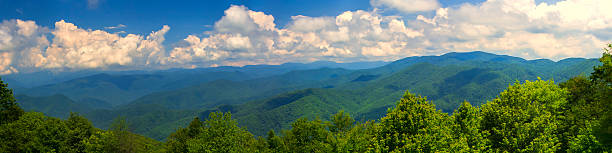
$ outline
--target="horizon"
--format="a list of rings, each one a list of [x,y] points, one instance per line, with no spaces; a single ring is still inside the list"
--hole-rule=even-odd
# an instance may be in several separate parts
[[[240,66],[222,65],[214,67],[198,67],[194,68],[178,67],[174,67],[163,69],[151,69],[123,70],[119,69],[115,70],[103,69],[90,69],[68,70],[64,70],[54,71],[53,69],[36,71],[27,73],[0,74],[0,76],[12,76],[27,75],[39,73],[49,72],[54,74],[67,73],[90,72],[93,74],[104,74],[110,72],[154,72],[158,71],[181,70],[195,70],[221,68],[227,67],[236,68],[244,68],[254,66],[281,66],[289,64],[305,64],[303,65],[312,64],[326,62],[330,62],[336,64],[345,64],[368,63],[385,63],[378,66],[372,67],[370,68],[374,68],[386,65],[394,62],[403,60],[408,58],[417,57],[436,57],[443,56],[448,54],[457,53],[471,53],[480,52],[497,56],[506,56],[518,58],[528,61],[546,60],[557,63],[557,62],[570,59],[584,59],[588,60],[599,59],[597,58],[571,57],[569,57],[557,60],[553,60],[544,58],[534,59],[527,59],[520,57],[510,55],[498,54],[488,52],[484,51],[471,51],[467,52],[449,52],[439,55],[410,56],[400,58],[396,60],[388,61],[360,61],[348,62],[344,63],[335,61],[323,60],[314,61],[310,62],[289,62],[277,64],[265,64],[243,65]],[[369,67],[364,69],[370,69]]]

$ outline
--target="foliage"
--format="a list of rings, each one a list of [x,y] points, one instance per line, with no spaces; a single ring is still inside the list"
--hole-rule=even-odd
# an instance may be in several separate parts
[[[601,108],[606,109],[606,111],[601,118],[599,127],[596,127],[595,134],[598,138],[603,144],[607,144],[607,148],[608,147],[612,148],[612,111],[608,111],[612,109],[612,44],[608,44],[603,55],[600,59],[600,63],[604,63],[600,66],[595,67],[591,79],[594,83],[600,85],[599,95],[601,95]]]
[[[567,91],[557,86],[551,81],[543,81],[539,80],[534,82],[527,81],[523,84],[516,84],[509,87],[504,92],[500,93],[499,97],[488,103],[482,106],[482,113],[483,121],[481,122],[483,130],[491,133],[487,137],[491,143],[493,150],[501,152],[505,151],[512,152],[553,152],[559,149],[561,143],[559,143],[558,130],[561,108],[566,103]]]
[[[199,118],[195,117],[188,127],[179,129],[170,135],[166,144],[169,152],[253,152],[257,146],[258,147],[257,143],[266,143],[264,142],[260,142],[254,139],[253,135],[244,129],[237,126],[236,121],[231,119],[231,113],[222,113],[214,112],[210,114],[208,119],[203,122],[201,122]]]
[[[431,152],[437,150],[444,150],[450,147],[450,143],[451,141],[448,115],[436,110],[434,105],[424,97],[414,95],[408,92],[404,96],[392,110],[388,111],[387,115],[380,120],[380,128],[376,136],[377,143],[375,148],[377,151],[384,152],[396,151],[401,152]]]
[[[0,152],[9,152],[13,153],[26,152],[64,152],[68,153],[91,152],[142,152],[163,151],[163,147],[159,147],[159,142],[137,135],[127,131],[127,124],[125,120],[118,119],[111,129],[107,131],[98,129],[93,127],[92,123],[82,116],[75,113],[70,113],[69,117],[65,120],[47,116],[41,113],[35,112],[23,112],[20,107],[16,104],[11,91],[0,81],[1,89],[3,112],[2,124],[0,126]]]
[[[0,81],[0,125],[7,123],[9,123],[18,119],[24,112],[17,104],[15,99],[13,96],[13,91],[7,87],[7,83],[6,85],[1,79]]]
[[[452,119],[454,123],[452,127],[453,128],[454,138],[457,142],[455,147],[459,147],[462,149],[458,149],[462,152],[482,152],[490,148],[490,141],[485,138],[489,136],[489,131],[483,131],[481,125],[482,117],[480,114],[480,109],[472,106],[468,101],[464,101],[460,107],[453,113]]]
[[[324,125],[321,120],[317,118],[314,120],[310,121],[306,118],[301,118],[291,124],[292,128],[284,132],[284,141],[290,151],[299,152],[329,152],[328,136],[330,136],[330,132],[326,130]]]

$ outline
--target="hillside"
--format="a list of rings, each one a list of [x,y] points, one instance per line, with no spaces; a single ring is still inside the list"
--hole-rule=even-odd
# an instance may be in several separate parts
[[[379,118],[385,114],[387,109],[395,105],[395,101],[407,90],[428,97],[438,108],[447,113],[452,113],[464,100],[479,105],[492,99],[505,88],[519,80],[552,79],[559,82],[564,81],[573,76],[591,73],[591,68],[597,64],[597,60],[589,60],[583,59],[571,61],[565,60],[557,62],[542,60],[529,61],[505,56],[501,56],[478,52],[464,54],[454,53],[437,57],[423,57],[430,59],[426,60],[417,58],[418,62],[413,62],[406,59],[375,69],[363,70],[347,75],[340,79],[331,79],[338,82],[332,88],[308,89],[281,94],[268,99],[255,101],[240,105],[222,106],[218,108],[200,113],[201,119],[209,113],[217,110],[233,112],[240,125],[247,127],[256,135],[264,135],[269,128],[277,130],[289,128],[291,122],[301,117],[313,118],[317,116],[326,119],[328,115],[341,110],[354,114],[357,120],[369,120]],[[408,66],[401,70],[396,70],[400,65]],[[458,64],[453,64],[438,61],[453,61]],[[469,56],[476,56],[470,60]],[[379,72],[393,72],[391,74]]]
[[[73,101],[66,101],[68,106],[74,103],[87,106],[91,108],[86,110],[75,109],[90,119],[96,127],[106,128],[116,116],[123,116],[133,123],[135,132],[160,140],[165,139],[168,134],[178,127],[185,126],[192,116],[198,115],[204,117],[211,111],[221,110],[234,112],[239,124],[248,127],[255,135],[263,135],[267,130],[272,128],[277,130],[287,128],[292,121],[301,117],[317,117],[326,118],[328,114],[343,110],[355,115],[358,120],[366,120],[380,118],[406,90],[426,96],[436,104],[438,109],[448,113],[455,109],[465,100],[477,105],[491,99],[509,85],[518,80],[554,79],[556,81],[563,81],[573,76],[590,73],[598,62],[594,59],[567,59],[556,62],[548,60],[526,60],[516,57],[478,52],[450,53],[439,56],[410,57],[395,61],[383,66],[367,69],[319,68],[323,65],[334,65],[324,62],[305,64],[289,63],[277,66],[269,65],[260,65],[239,67],[220,67],[207,69],[181,70],[168,70],[147,74],[100,74],[33,88],[26,90],[30,97],[44,97],[56,94],[64,94]],[[52,112],[50,107],[30,109],[48,113]],[[63,114],[56,111],[51,114]],[[45,102],[45,98],[37,100]],[[108,102],[111,106],[103,105]]]
[[[292,71],[281,75],[267,77],[242,81],[218,80],[205,83],[176,90],[162,92],[158,92],[144,96],[128,104],[119,106],[111,110],[107,110],[103,109],[85,113],[85,116],[91,119],[94,124],[99,127],[104,127],[110,124],[113,117],[120,116],[124,116],[129,120],[140,123],[135,125],[135,132],[143,134],[158,139],[163,139],[173,130],[180,125],[184,125],[201,110],[210,109],[222,104],[241,104],[250,101],[265,98],[286,92],[300,89],[326,86],[319,81],[325,80],[349,73],[350,70],[335,68],[336,69],[324,68],[320,69]]]
[[[22,108],[26,111],[33,111],[44,112],[45,115],[53,117],[64,118],[62,119],[68,118],[71,112],[83,112],[81,113],[89,112],[93,110],[92,105],[96,105],[94,104],[89,105],[84,103],[78,103],[73,101],[69,98],[63,95],[57,94],[56,95],[36,97],[32,97],[24,95],[16,95],[15,98],[20,106]]]
[[[143,96],[155,92],[170,91],[200,84],[221,79],[232,81],[242,81],[284,74],[292,71],[328,68],[359,69],[377,67],[386,64],[386,62],[375,61],[371,62],[339,63],[324,61],[309,63],[288,63],[280,65],[249,65],[242,67],[228,67],[230,66],[193,69],[175,69],[151,71],[103,71],[99,72],[85,71],[57,73],[51,72],[42,72],[23,74],[13,74],[2,77],[15,89],[16,94],[22,94],[32,96],[49,96],[57,94],[62,94],[77,102],[85,103],[89,103],[93,101],[101,101],[115,106],[126,104]]]

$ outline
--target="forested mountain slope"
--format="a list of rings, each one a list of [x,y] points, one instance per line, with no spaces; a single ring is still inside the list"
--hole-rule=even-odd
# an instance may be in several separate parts
[[[253,101],[240,105],[222,106],[220,110],[233,112],[240,125],[248,127],[255,135],[263,135],[267,130],[272,128],[278,130],[285,128],[289,128],[289,124],[300,117],[315,117],[328,118],[327,115],[342,110],[354,114],[357,120],[369,120],[382,117],[386,112],[387,108],[392,107],[397,98],[402,96],[406,90],[428,97],[442,111],[449,113],[456,109],[464,100],[479,105],[494,98],[501,91],[518,80],[537,80],[539,76],[543,79],[553,79],[559,81],[564,81],[568,78],[582,74],[589,74],[596,61],[590,60],[581,60],[580,62],[569,64],[562,64],[543,62],[524,61],[524,63],[513,63],[482,61],[471,61],[462,65],[421,63],[411,64],[402,70],[396,71],[390,75],[370,73],[361,74],[350,81],[344,83],[336,84],[334,88],[308,89],[282,94],[265,100]],[[583,70],[569,73],[565,71],[545,71],[541,68],[560,70],[564,68],[579,69]],[[215,109],[201,113],[202,118]]]

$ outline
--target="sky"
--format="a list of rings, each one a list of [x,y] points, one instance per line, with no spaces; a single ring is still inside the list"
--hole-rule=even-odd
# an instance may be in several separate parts
[[[601,56],[602,48],[612,40],[612,13],[605,6],[612,6],[612,1],[606,0],[369,0],[320,0],[298,1],[276,0],[257,1],[253,0],[198,0],[176,1],[138,0],[0,0],[0,75],[46,71],[71,71],[87,69],[114,70],[148,70],[174,68],[193,68],[223,66],[238,66],[260,64],[279,64],[289,62],[310,62],[323,60],[341,62],[374,61],[391,61],[411,56],[439,55],[450,52],[483,51],[532,59],[544,59],[559,60],[572,57],[595,58]]]

